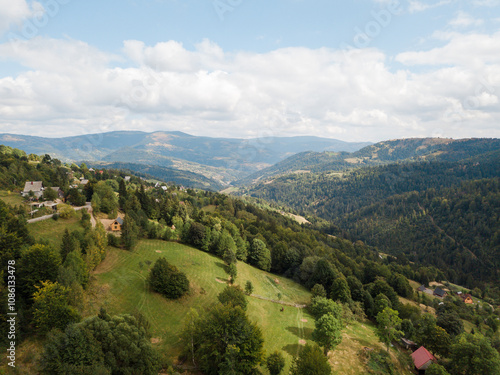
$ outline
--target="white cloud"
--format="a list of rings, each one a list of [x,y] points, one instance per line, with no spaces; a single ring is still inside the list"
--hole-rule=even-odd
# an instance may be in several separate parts
[[[408,9],[410,13],[413,13],[420,12],[442,6],[447,5],[453,2],[455,0],[443,0],[435,1],[431,3],[426,3],[422,1],[416,0],[409,0],[409,7]]]
[[[34,1],[29,3],[25,0],[0,0],[0,36],[14,25],[18,25],[25,20],[36,16],[40,16],[44,11],[43,6],[38,2]]]
[[[500,4],[500,0],[473,0],[472,3],[473,5],[478,6],[483,6],[490,7],[499,6]]]
[[[465,34],[440,32],[434,35],[448,43],[443,46],[426,51],[414,51],[401,53],[396,56],[396,60],[408,66],[415,65],[462,65],[472,67],[482,67],[491,63],[500,64],[500,55],[496,52],[500,50],[500,32],[491,35],[481,34]]]
[[[377,49],[355,49],[344,51],[328,49],[284,48],[264,53],[237,52],[227,53],[212,41],[204,40],[191,51],[174,40],[149,46],[140,41],[124,41],[123,56],[110,55],[80,41],[39,38],[0,45],[0,55],[24,64],[29,69],[16,77],[0,78],[0,131],[56,136],[123,129],[162,130],[177,130],[212,136],[246,136],[310,134],[343,138],[347,140],[375,140],[413,136],[430,136],[438,129],[447,136],[500,136],[500,130],[493,127],[500,119],[498,100],[500,89],[500,57],[494,52],[500,49],[500,34],[486,35],[442,34],[443,47],[427,51],[410,51],[397,56],[397,61],[408,66],[425,64],[430,67],[422,73],[413,72],[408,68],[393,72],[387,62],[392,60]],[[114,67],[113,62],[120,59],[121,67]]]
[[[479,26],[485,22],[481,19],[476,19],[474,18],[469,14],[462,11],[459,11],[456,17],[452,20],[449,23],[450,26],[462,28],[464,27],[475,26]]]

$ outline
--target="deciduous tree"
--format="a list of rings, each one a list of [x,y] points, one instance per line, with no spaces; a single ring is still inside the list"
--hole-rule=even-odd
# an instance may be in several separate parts
[[[398,317],[398,312],[387,307],[383,311],[378,314],[376,318],[377,322],[377,328],[376,333],[382,343],[383,342],[387,347],[387,351],[389,351],[389,346],[391,342],[399,338],[403,333],[400,329],[401,324],[402,320]]]
[[[218,300],[223,304],[229,304],[233,306],[240,306],[244,312],[247,308],[248,301],[242,289],[238,286],[233,287],[227,286],[218,296]]]
[[[291,375],[331,375],[332,370],[328,362],[328,358],[324,355],[319,347],[315,345],[306,345],[302,350],[298,356],[294,360],[290,372]]]
[[[185,274],[177,269],[178,268],[167,262],[166,258],[159,258],[155,263],[152,268],[148,278],[149,283],[153,290],[161,294],[170,299],[175,299],[179,298],[189,291],[189,282]]]
[[[322,316],[329,313],[336,318],[340,320],[342,316],[342,306],[336,302],[335,302],[330,299],[318,296],[311,299],[311,313],[317,321]]]
[[[450,349],[450,371],[452,375],[460,375],[464,374],[471,375],[500,374],[500,355],[491,345],[490,341],[485,337],[480,334],[472,334],[464,333],[459,335]]]
[[[40,286],[42,281],[56,281],[61,260],[59,253],[54,250],[48,245],[44,245],[36,244],[27,249],[23,254],[19,262],[18,275],[20,281],[20,292],[26,297],[31,297],[36,290],[36,286]]]
[[[331,313],[327,313],[322,316],[317,320],[315,322],[315,329],[312,334],[312,337],[314,341],[324,348],[324,353],[326,356],[329,351],[336,347],[342,340],[342,325],[340,320],[332,315]]]
[[[33,298],[34,302],[33,307],[33,321],[38,330],[42,333],[46,333],[53,328],[64,329],[68,324],[79,321],[80,317],[74,308],[68,305],[68,298],[70,290],[58,283],[53,283],[49,281],[45,282],[41,281],[41,286],[37,287],[38,290],[34,293]]]
[[[240,306],[219,303],[205,313],[195,324],[194,348],[193,352],[198,366],[203,373],[208,375],[229,374],[236,374],[249,375],[254,373],[255,368],[263,359],[263,340],[261,331],[254,323],[250,322],[245,313]]]
[[[252,243],[249,256],[249,260],[251,264],[265,271],[269,271],[271,268],[271,254],[269,250],[263,241],[257,238],[255,238]]]

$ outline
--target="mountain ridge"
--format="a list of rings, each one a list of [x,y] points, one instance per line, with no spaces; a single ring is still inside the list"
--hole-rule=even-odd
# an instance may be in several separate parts
[[[460,139],[438,138],[407,138],[378,142],[351,153],[343,152],[308,152],[298,153],[269,167],[253,173],[236,182],[240,186],[246,186],[262,182],[268,179],[298,172],[318,173],[323,172],[343,172],[354,168],[384,165],[401,162],[438,161],[456,161],[485,156],[491,153],[493,157],[500,151],[500,139],[494,138],[470,138]]]
[[[371,143],[365,142],[346,142],[334,139],[311,136],[281,137],[272,137],[245,139],[233,138],[216,138],[191,135],[180,131],[166,132],[115,131],[109,132],[57,138],[48,138],[26,135],[0,134],[0,143],[23,150],[27,153],[42,154],[46,153],[65,162],[95,161],[134,163],[153,165],[159,160],[161,166],[168,167],[176,164],[175,169],[190,171],[204,170],[204,166],[226,169],[218,172],[219,183],[226,184],[280,161],[293,154],[304,151],[344,150],[352,152]],[[207,174],[206,178],[213,178],[214,174]],[[185,165],[178,160],[186,160]]]

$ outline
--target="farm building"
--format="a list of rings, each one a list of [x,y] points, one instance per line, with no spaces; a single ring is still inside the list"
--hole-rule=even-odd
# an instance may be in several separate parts
[[[43,187],[42,181],[27,181],[23,190],[21,194],[24,197],[30,194],[30,192],[33,192],[34,196],[34,197],[39,198],[42,196],[44,188]]]
[[[460,296],[462,299],[464,303],[469,304],[473,304],[473,300],[471,294],[461,294]]]
[[[417,344],[414,342],[410,340],[405,338],[401,338],[400,341],[401,345],[406,349],[408,350],[412,349],[412,350],[417,348]]]
[[[426,285],[421,285],[418,289],[417,287],[417,291],[419,291],[430,295],[434,295],[434,291],[433,290],[426,287],[424,286]]]
[[[59,188],[61,187],[51,187],[50,189],[54,190],[57,194],[57,196],[59,199],[63,199],[64,197],[64,192]]]
[[[443,298],[447,296],[447,292],[444,290],[438,287],[434,290],[434,292],[433,294],[438,297]]]
[[[432,363],[436,361],[436,359],[425,347],[421,346],[421,347],[411,354],[415,367],[419,372],[421,371],[425,371]]]
[[[119,217],[113,221],[110,226],[111,231],[121,231],[122,226],[123,224],[124,223],[122,218]]]

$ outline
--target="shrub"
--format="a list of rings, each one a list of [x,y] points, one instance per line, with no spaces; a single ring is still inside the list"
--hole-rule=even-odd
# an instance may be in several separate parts
[[[161,258],[156,261],[151,270],[148,281],[153,290],[161,294],[170,299],[176,299],[181,297],[189,291],[189,282],[185,274],[177,269],[178,268],[168,263],[165,258]]]

